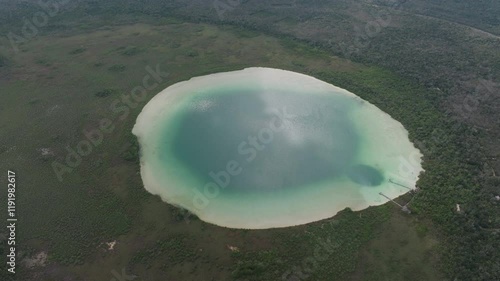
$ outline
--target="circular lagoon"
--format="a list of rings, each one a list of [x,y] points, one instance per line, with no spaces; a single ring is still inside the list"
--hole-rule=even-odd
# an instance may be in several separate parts
[[[414,187],[421,170],[421,154],[408,139],[408,133],[401,124],[373,105],[345,90],[303,74],[268,68],[248,68],[243,70],[198,77],[169,87],[158,94],[148,103],[138,117],[132,132],[138,137],[141,148],[141,175],[146,189],[153,194],[158,195],[166,202],[187,209],[206,222],[233,228],[259,229],[299,225],[331,217],[345,208],[357,210],[384,203],[407,192]]]

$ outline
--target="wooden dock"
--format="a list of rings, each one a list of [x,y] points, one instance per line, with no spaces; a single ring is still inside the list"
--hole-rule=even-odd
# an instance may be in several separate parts
[[[390,182],[394,184],[405,188],[411,191],[415,190],[406,186],[396,182],[391,179],[389,179],[389,183]]]
[[[409,214],[411,213],[411,210],[406,206],[408,205],[405,205],[403,206],[398,203],[382,193],[381,191],[379,194],[395,204],[401,208],[401,210]]]

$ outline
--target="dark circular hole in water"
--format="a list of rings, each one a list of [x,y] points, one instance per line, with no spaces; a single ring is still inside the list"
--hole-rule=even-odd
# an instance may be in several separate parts
[[[348,176],[352,181],[361,185],[368,186],[377,186],[381,184],[384,180],[383,175],[376,169],[370,166],[366,165],[357,165],[352,167],[348,171]]]

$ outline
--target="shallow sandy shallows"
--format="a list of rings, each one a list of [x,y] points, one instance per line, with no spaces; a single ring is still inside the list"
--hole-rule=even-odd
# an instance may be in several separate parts
[[[171,204],[185,208],[203,220],[217,225],[234,228],[259,229],[299,225],[327,218],[346,208],[358,210],[388,202],[380,193],[392,198],[402,195],[414,187],[421,170],[421,154],[408,139],[408,133],[401,124],[371,104],[345,90],[305,75],[282,70],[266,68],[249,68],[244,70],[209,75],[176,84],[162,91],[147,104],[139,116],[133,130],[141,145],[141,175],[146,189]]]

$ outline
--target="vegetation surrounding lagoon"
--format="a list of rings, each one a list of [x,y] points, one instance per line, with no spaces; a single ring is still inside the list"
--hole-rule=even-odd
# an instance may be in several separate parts
[[[498,155],[498,103],[493,99],[500,70],[499,40],[454,23],[461,16],[452,12],[447,23],[416,15],[429,13],[420,7],[406,6],[405,15],[394,13],[393,24],[372,38],[368,46],[347,55],[335,47],[344,39],[340,30],[364,23],[343,8],[333,17],[313,18],[315,13],[301,6],[288,8],[246,3],[220,20],[210,6],[180,6],[178,1],[152,2],[141,7],[137,3],[113,0],[104,2],[82,1],[56,16],[32,39],[19,45],[19,52],[14,54],[6,37],[0,38],[0,140],[0,170],[15,169],[19,186],[19,253],[21,260],[43,251],[49,255],[46,264],[28,269],[20,263],[16,279],[1,270],[0,280],[63,280],[66,276],[75,279],[110,280],[124,268],[140,280],[211,280],[280,280],[298,270],[312,280],[496,280],[500,271],[498,244],[498,165],[494,155]],[[410,206],[413,214],[405,215],[393,203],[356,212],[346,210],[332,219],[292,228],[256,231],[234,230],[209,225],[147,193],[138,174],[138,146],[130,131],[141,108],[158,91],[179,81],[210,73],[234,70],[255,65],[286,69],[307,74],[344,88],[371,102],[403,124],[424,154],[424,172],[418,184],[420,189]],[[95,129],[103,118],[113,119],[114,130],[60,183],[51,168],[52,161],[64,161],[67,146],[74,147],[85,138],[83,131]],[[142,83],[146,66],[157,67],[171,74],[122,120],[110,108],[112,103]],[[20,32],[23,22],[16,19],[39,10],[35,6],[6,4],[8,8],[0,13],[1,33]],[[494,6],[481,17],[470,8],[461,22],[498,37],[498,21],[491,16],[499,7]],[[328,240],[332,252],[309,273],[306,260],[314,255],[315,247]],[[485,97],[474,110],[464,112],[463,102],[472,92]],[[334,18],[337,25],[326,34],[310,31],[332,26],[326,18]],[[434,17],[451,14],[440,10],[428,15]],[[490,93],[481,83],[482,79],[492,83]],[[4,262],[6,249],[2,241],[0,262]],[[305,16],[313,27],[302,24],[303,33],[299,28]],[[449,10],[464,8],[447,1]],[[4,191],[0,190],[0,205],[4,206]],[[117,240],[112,251],[106,243]],[[334,1],[342,8],[348,1]],[[407,202],[410,198],[404,196],[396,201]],[[363,11],[375,8],[362,5]],[[455,211],[458,203],[463,211]]]

